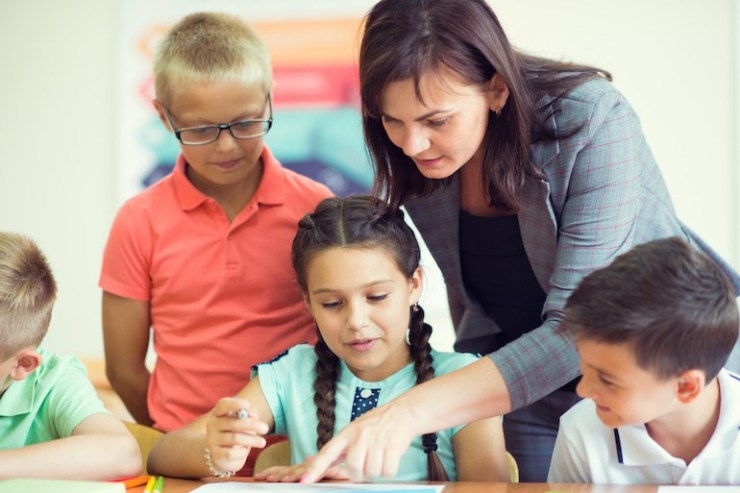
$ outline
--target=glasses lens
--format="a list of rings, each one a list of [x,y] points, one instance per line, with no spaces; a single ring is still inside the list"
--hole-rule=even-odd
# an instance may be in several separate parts
[[[269,122],[265,121],[245,121],[233,123],[231,126],[232,135],[237,138],[243,139],[257,137],[266,134],[269,129]]]
[[[180,131],[180,138],[183,143],[188,144],[199,144],[208,143],[216,140],[219,132],[219,128],[214,126],[209,127],[202,127],[189,129]]]

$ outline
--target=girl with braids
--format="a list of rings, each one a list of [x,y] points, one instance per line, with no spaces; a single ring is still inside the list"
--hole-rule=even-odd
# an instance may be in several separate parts
[[[249,384],[235,397],[221,399],[213,410],[180,430],[166,434],[149,454],[149,472],[179,477],[227,476],[243,467],[252,447],[264,447],[264,434],[287,434],[291,449],[291,466],[272,467],[254,477],[270,481],[298,481],[305,472],[304,462],[350,422],[375,407],[389,401],[418,384],[463,367],[478,359],[473,354],[434,352],[429,343],[432,328],[424,322],[424,312],[418,304],[422,285],[419,245],[401,210],[390,208],[380,200],[366,196],[326,199],[301,220],[292,246],[292,262],[308,308],[315,321],[319,340],[315,347],[299,344],[272,361],[256,366]],[[414,438],[410,449],[401,458],[394,480],[508,481],[508,472],[501,421],[497,416]],[[329,468],[323,477],[347,478],[342,467]]]

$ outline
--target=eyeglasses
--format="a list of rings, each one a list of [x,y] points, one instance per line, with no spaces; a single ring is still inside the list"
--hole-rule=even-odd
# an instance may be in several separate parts
[[[162,107],[164,113],[175,134],[176,138],[184,145],[205,145],[216,141],[219,137],[222,130],[228,129],[231,135],[235,139],[249,139],[259,137],[267,134],[271,128],[273,121],[272,115],[271,94],[267,95],[267,103],[269,110],[269,118],[265,119],[256,119],[244,120],[226,124],[192,127],[177,129],[169,112],[166,108]]]

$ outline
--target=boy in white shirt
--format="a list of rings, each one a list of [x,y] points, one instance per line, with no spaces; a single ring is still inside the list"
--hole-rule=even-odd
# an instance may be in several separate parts
[[[685,484],[740,484],[740,377],[722,369],[738,337],[739,317],[734,293],[726,277],[706,256],[678,238],[669,238],[640,245],[615,260],[612,264],[585,277],[571,296],[565,308],[562,330],[574,338],[581,360],[582,377],[577,388],[578,395],[585,398],[562,416],[548,478],[550,482]]]

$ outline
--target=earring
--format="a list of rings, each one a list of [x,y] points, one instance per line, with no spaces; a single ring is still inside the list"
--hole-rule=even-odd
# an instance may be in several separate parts
[[[419,310],[418,302],[414,302],[411,308],[414,313],[417,313]]]
[[[495,110],[496,117],[500,117],[502,109],[502,107],[500,107]]]

